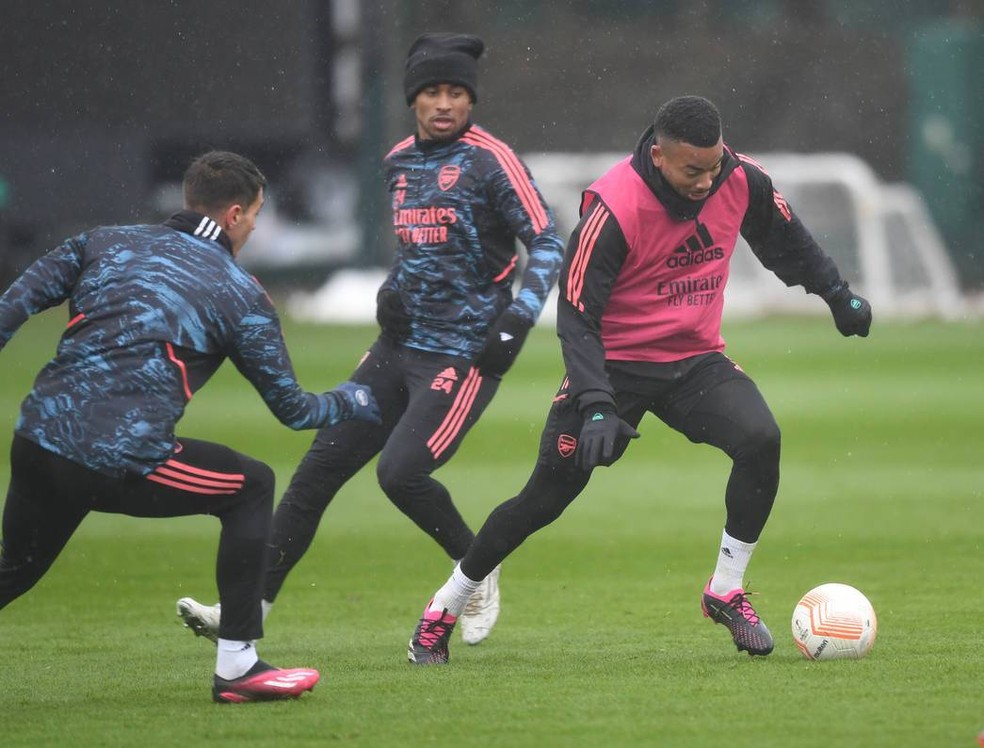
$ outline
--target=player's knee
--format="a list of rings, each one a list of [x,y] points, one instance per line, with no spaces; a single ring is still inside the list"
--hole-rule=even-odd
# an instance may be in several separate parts
[[[245,466],[245,475],[244,494],[248,495],[252,504],[268,512],[272,512],[275,489],[275,473],[268,465],[257,460],[250,459]]]
[[[739,453],[748,457],[754,457],[758,459],[774,460],[778,461],[781,445],[781,433],[778,425],[772,418],[760,422],[746,434]]]
[[[376,472],[378,483],[383,491],[391,501],[398,504],[413,481],[414,472],[409,470],[404,466],[398,465],[389,461],[380,460],[377,466]]]

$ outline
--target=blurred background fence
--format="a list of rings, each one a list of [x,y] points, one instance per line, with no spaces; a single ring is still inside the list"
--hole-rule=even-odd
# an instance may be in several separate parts
[[[269,204],[243,260],[270,286],[311,291],[345,269],[377,270],[388,264],[393,249],[378,162],[392,144],[412,131],[413,121],[402,97],[402,66],[411,40],[424,30],[459,30],[479,34],[486,42],[474,118],[524,155],[567,230],[577,218],[571,203],[560,196],[577,191],[598,175],[599,158],[629,151],[663,100],[682,93],[699,93],[715,101],[723,113],[726,140],[741,151],[759,155],[811,229],[867,291],[892,301],[899,312],[927,310],[953,317],[955,299],[984,293],[984,85],[984,2],[980,0],[500,0],[492,4],[439,0],[209,0],[8,1],[4,2],[0,34],[0,275],[4,288],[16,272],[67,235],[96,224],[157,221],[180,206],[180,175],[190,156],[210,147],[248,153],[271,178]],[[835,154],[878,190],[876,198],[806,176],[821,154]],[[875,250],[861,248],[861,235],[875,236]]]

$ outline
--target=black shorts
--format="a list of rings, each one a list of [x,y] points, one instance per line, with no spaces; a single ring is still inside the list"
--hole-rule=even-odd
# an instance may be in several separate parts
[[[621,389],[629,379],[617,373],[610,378],[616,383],[615,400],[619,417],[636,428],[647,411],[695,443],[707,443],[731,455],[750,433],[755,433],[763,424],[774,425],[772,413],[754,382],[730,358],[720,353],[712,353],[667,369],[675,374],[631,381],[632,389]],[[540,444],[539,463],[557,469],[574,468],[574,455],[584,418],[569,395],[566,377],[551,407]],[[630,440],[622,437],[616,444],[611,464],[618,460],[625,451]]]

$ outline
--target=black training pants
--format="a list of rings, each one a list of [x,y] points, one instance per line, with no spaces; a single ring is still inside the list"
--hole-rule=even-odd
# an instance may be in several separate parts
[[[431,475],[451,458],[491,400],[501,380],[481,375],[467,359],[417,350],[379,338],[349,379],[370,386],[382,412],[382,425],[350,420],[319,430],[294,475],[275,513],[271,537],[271,552],[263,597],[273,602],[287,575],[312,543],[324,511],[342,486],[378,453],[377,477],[384,494],[413,522],[437,542],[452,559],[462,558],[475,536],[457,510],[446,487]]]
[[[222,526],[216,568],[217,585],[222,609],[220,637],[245,641],[262,638],[261,583],[274,496],[274,474],[268,466],[224,446],[198,440],[180,439],[178,453],[147,476],[116,478],[107,476],[65,459],[20,436],[15,436],[11,448],[11,478],[3,514],[3,540],[0,558],[0,609],[33,587],[47,571],[90,510],[141,517],[169,517],[205,514],[218,516]]]
[[[721,449],[734,460],[725,493],[726,531],[738,541],[756,542],[769,516],[779,485],[780,430],[754,382],[722,353],[705,356],[680,379],[651,384],[646,394],[616,390],[618,415],[635,428],[648,410],[694,443],[706,443]],[[489,516],[460,565],[470,579],[481,580],[532,533],[554,521],[587,485],[591,473],[575,467],[574,455],[583,419],[563,387],[554,401],[541,437],[538,460],[530,479],[519,495],[498,506]],[[616,444],[613,462],[619,459],[630,442],[625,437]]]

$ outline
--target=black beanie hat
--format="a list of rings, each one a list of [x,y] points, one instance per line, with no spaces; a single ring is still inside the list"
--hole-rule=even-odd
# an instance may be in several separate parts
[[[473,101],[477,101],[477,61],[484,50],[484,44],[481,39],[474,35],[451,33],[426,33],[419,36],[410,47],[405,68],[404,85],[407,104],[412,105],[418,93],[427,86],[442,83],[450,83],[463,86],[468,90]]]

